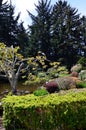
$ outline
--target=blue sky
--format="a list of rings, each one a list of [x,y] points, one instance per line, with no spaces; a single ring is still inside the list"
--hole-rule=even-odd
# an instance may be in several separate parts
[[[34,3],[37,4],[38,2],[38,0],[12,0],[12,4],[15,5],[16,8],[15,9],[16,13],[15,11],[15,14],[18,14],[18,12],[21,12],[21,16],[20,21],[24,21],[24,24],[26,28],[28,26],[26,25],[31,23],[31,21],[28,15],[26,10],[29,10],[33,15],[35,12],[35,8]],[[78,9],[78,13],[82,14],[80,15],[85,15],[86,17],[86,0],[65,0],[69,3],[67,4],[70,4],[71,7],[76,7],[74,8]],[[51,4],[54,4],[59,1],[57,0],[51,0]],[[3,2],[4,2],[8,0],[3,0]],[[11,1],[9,0],[7,1],[9,2]]]
[[[79,10],[77,11],[82,14],[80,15],[86,15],[86,0],[67,0],[68,2],[71,6],[72,7],[74,7]]]
[[[69,3],[71,7],[78,9],[78,12],[82,15],[86,15],[86,0],[66,0],[68,3],[68,5]],[[53,4],[59,1],[57,0],[51,0],[51,1]],[[64,0],[63,0],[63,1],[64,1]]]

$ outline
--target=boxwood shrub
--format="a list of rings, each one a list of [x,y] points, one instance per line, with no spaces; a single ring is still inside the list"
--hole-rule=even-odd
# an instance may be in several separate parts
[[[6,129],[7,130],[82,130],[86,130],[86,91],[82,92],[70,92],[66,94],[60,94],[54,93],[56,94],[50,94],[42,96],[36,96],[32,94],[23,96],[8,96],[2,100],[3,108],[3,122]]]
[[[36,90],[32,93],[36,96],[41,96],[49,94],[47,93],[49,92],[45,89],[43,88],[41,89]]]

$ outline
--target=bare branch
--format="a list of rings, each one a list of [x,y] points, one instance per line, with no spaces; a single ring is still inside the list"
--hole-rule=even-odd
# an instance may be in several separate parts
[[[16,73],[16,78],[18,78],[19,74],[21,69],[24,64],[23,62],[22,62],[19,67],[17,72]]]

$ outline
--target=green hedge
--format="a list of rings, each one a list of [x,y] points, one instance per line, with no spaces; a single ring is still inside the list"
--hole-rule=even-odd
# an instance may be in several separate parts
[[[2,100],[3,108],[3,122],[6,129],[7,130],[58,130],[77,130],[84,129],[86,130],[86,93],[85,91],[83,92],[71,92],[63,95],[55,93],[56,94],[49,94],[45,96],[36,96],[32,94],[31,95],[21,96],[8,96]]]

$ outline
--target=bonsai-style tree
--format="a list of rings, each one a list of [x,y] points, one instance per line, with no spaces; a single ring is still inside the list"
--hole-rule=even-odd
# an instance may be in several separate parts
[[[13,46],[7,47],[5,44],[1,43],[0,44],[0,72],[1,72],[0,76],[5,77],[7,78],[10,84],[12,91],[13,95],[14,94],[16,93],[16,89],[18,81],[19,76],[21,72],[22,71],[26,70],[27,67],[24,66],[24,62],[25,60],[22,55],[18,53],[19,47],[15,47],[15,49]]]

